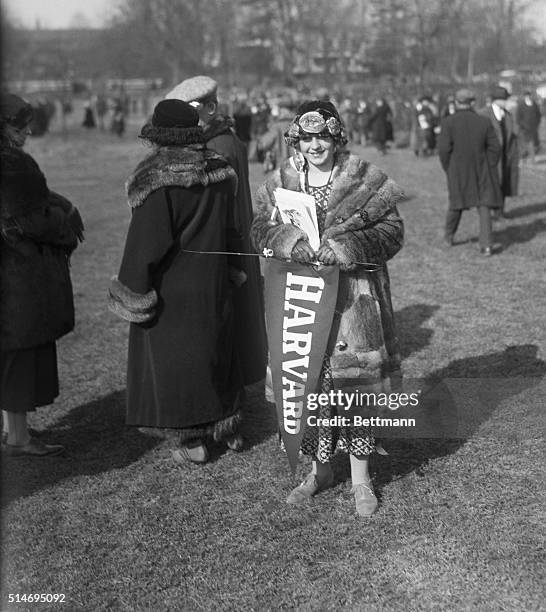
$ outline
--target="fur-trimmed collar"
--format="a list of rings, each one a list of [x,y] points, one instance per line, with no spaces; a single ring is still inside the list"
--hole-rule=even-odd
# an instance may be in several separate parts
[[[230,117],[226,115],[216,115],[204,128],[205,138],[207,142],[213,138],[220,135],[228,133],[232,133],[234,125],[234,120]]]
[[[323,238],[327,238],[331,234],[360,229],[377,221],[399,202],[406,198],[402,189],[379,168],[346,151],[341,151],[337,153],[332,175],[332,186],[329,198]],[[302,191],[303,179],[302,173],[297,171],[294,158],[290,158],[273,174],[266,187],[273,201],[273,190],[279,186],[296,191]]]
[[[160,147],[139,163],[135,171],[126,182],[126,189],[129,205],[133,208],[140,206],[149,194],[161,188],[171,186],[189,187],[200,184],[204,186],[214,183],[230,180],[236,185],[237,178],[235,172],[228,164],[225,159],[216,153],[207,149],[202,143],[183,147],[175,146]]]

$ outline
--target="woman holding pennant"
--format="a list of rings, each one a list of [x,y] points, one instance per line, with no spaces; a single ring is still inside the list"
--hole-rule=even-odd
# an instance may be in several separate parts
[[[386,262],[401,249],[403,242],[403,223],[395,205],[405,197],[400,188],[378,168],[345,150],[347,139],[338,111],[331,102],[314,100],[302,104],[285,135],[287,143],[294,148],[295,154],[276,170],[258,190],[256,197],[256,213],[251,235],[257,250],[266,252],[276,258],[316,266],[339,266],[340,274],[333,320],[315,391],[332,396],[329,391],[355,389],[379,392],[389,390],[392,377],[400,379],[400,357],[395,330]],[[319,406],[312,427],[310,418],[306,423],[300,448],[304,455],[312,456],[312,472],[288,495],[287,504],[303,504],[315,494],[333,485],[334,477],[330,462],[337,448],[350,453],[351,475],[357,514],[369,517],[378,507],[369,472],[369,456],[376,448],[371,428],[354,425],[352,420],[345,426],[330,425],[336,416],[347,414],[343,406],[330,402]],[[319,242],[313,249],[308,235],[296,224],[283,222],[276,196],[280,189],[306,194],[314,199]]]

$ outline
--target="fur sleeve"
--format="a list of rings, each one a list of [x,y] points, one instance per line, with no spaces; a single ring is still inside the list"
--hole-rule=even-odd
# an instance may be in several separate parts
[[[117,276],[113,276],[109,290],[108,303],[109,310],[121,318],[132,323],[140,323],[147,322],[154,318],[158,299],[156,291],[153,289],[145,294],[136,293],[120,282]]]
[[[397,211],[396,207],[392,207],[381,219],[371,226],[360,230],[346,232],[327,239],[327,243],[335,254],[341,269],[348,270],[356,268],[356,262],[382,264],[389,260],[402,248],[404,231],[403,222]]]
[[[275,207],[273,191],[280,183],[280,177],[278,169],[273,177],[258,189],[255,200],[256,208],[255,216],[251,229],[251,238],[257,252],[261,253],[264,248],[272,249],[275,257],[280,258],[290,258],[293,248],[298,241],[307,237],[305,233],[294,225],[281,223],[279,218],[271,219]]]

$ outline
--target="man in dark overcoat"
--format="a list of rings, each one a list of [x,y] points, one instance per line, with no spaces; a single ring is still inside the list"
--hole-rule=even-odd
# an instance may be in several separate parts
[[[526,91],[523,98],[519,103],[516,112],[516,121],[518,126],[520,139],[522,147],[522,156],[526,156],[530,159],[532,163],[535,163],[535,152],[538,151],[540,145],[539,136],[539,127],[541,120],[541,113],[538,105],[532,96],[530,91]]]
[[[166,95],[166,99],[178,99],[189,103],[198,110],[207,142],[207,147],[223,156],[236,171],[238,182],[235,205],[235,219],[237,228],[243,239],[243,248],[246,253],[253,253],[249,238],[253,215],[252,204],[248,174],[248,159],[246,147],[235,134],[233,120],[218,113],[217,82],[208,76],[196,76],[183,81]],[[243,377],[246,386],[264,379],[267,356],[267,346],[264,317],[263,295],[258,257],[243,257],[241,266],[247,277],[246,281],[236,292],[234,297],[235,309],[235,323],[236,340]]]
[[[474,94],[465,88],[457,92],[455,100],[456,112],[442,120],[438,146],[440,160],[447,177],[449,197],[449,207],[446,219],[445,232],[445,240],[451,246],[461,217],[462,211],[474,207],[478,208],[480,223],[480,232],[479,237],[481,252],[486,255],[490,255],[492,251],[492,233],[490,209],[498,208],[502,200],[502,196],[496,170],[501,150],[500,144],[492,124],[488,119],[479,115],[473,110]]]
[[[502,196],[500,210],[494,212],[494,218],[504,216],[505,197],[517,195],[519,179],[519,151],[516,124],[511,114],[507,109],[506,103],[509,97],[508,91],[504,87],[498,86],[493,88],[489,96],[491,102],[479,113],[489,118],[492,123],[501,146],[501,153],[498,163],[498,173]]]

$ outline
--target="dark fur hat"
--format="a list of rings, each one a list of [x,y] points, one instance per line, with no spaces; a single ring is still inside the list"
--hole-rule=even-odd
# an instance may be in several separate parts
[[[188,103],[180,100],[168,99],[159,102],[155,107],[151,121],[142,128],[140,137],[160,146],[173,145],[185,145],[201,143],[205,142],[203,131],[198,125],[199,119],[199,114],[195,108]]]

